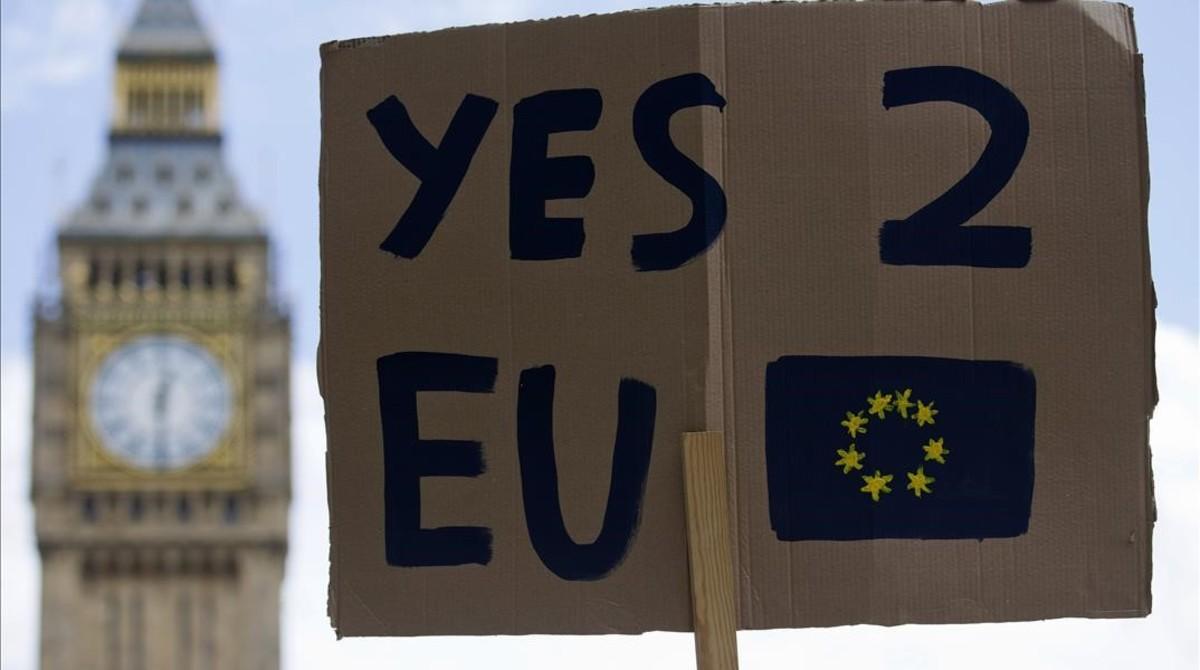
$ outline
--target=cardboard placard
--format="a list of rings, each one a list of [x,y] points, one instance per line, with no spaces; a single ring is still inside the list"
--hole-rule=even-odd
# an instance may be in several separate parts
[[[1099,2],[971,3],[866,2],[687,7],[479,27],[330,43],[322,46],[321,291],[320,377],[326,408],[331,541],[330,616],[339,635],[622,633],[691,629],[679,442],[684,431],[716,430],[725,435],[740,628],[1019,620],[1066,616],[1144,616],[1150,609],[1150,539],[1153,511],[1146,424],[1154,403],[1153,316],[1146,224],[1148,182],[1141,70],[1129,8]]]

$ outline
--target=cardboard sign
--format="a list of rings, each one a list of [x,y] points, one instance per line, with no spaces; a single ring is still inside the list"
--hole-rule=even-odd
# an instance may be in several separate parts
[[[1148,182],[1141,70],[1128,7],[1088,2],[974,4],[897,2],[684,7],[337,42],[322,46],[321,323],[320,374],[326,409],[332,549],[330,615],[340,635],[622,633],[691,629],[679,443],[684,431],[721,430],[727,451],[740,628],[1129,616],[1148,614],[1153,510],[1146,423],[1154,403],[1153,315],[1146,228]]]

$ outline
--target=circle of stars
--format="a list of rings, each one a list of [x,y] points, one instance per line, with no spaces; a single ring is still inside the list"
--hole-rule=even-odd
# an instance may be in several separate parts
[[[868,432],[868,425],[873,418],[879,421],[886,420],[891,413],[902,419],[914,421],[918,427],[935,426],[939,411],[935,406],[935,402],[912,398],[912,388],[885,393],[880,389],[866,398],[867,410],[847,411],[840,424],[846,431],[851,442],[846,449],[836,449],[838,459],[833,463],[846,475],[863,470],[867,452],[857,450],[857,439]],[[943,437],[929,439],[921,448],[924,453],[923,461],[914,472],[906,472],[907,482],[905,489],[919,499],[934,492],[931,486],[937,479],[924,472],[925,463],[932,462],[944,465],[950,450],[945,446]],[[873,474],[859,475],[864,483],[859,491],[869,495],[873,502],[880,502],[881,496],[892,492],[890,485],[895,475],[875,469]]]

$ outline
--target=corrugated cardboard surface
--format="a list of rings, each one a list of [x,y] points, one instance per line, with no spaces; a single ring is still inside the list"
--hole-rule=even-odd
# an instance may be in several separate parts
[[[1146,422],[1153,405],[1153,323],[1145,222],[1147,187],[1141,67],[1128,8],[1103,3],[901,3],[782,4],[680,8],[472,28],[327,44],[322,49],[321,246],[322,250],[321,381],[326,404],[331,522],[331,618],[342,635],[642,632],[691,629],[679,440],[682,431],[724,430],[731,467],[741,628],[874,623],[995,621],[1070,616],[1136,616],[1148,613],[1152,506]],[[770,360],[792,355],[925,356],[1021,362],[1037,374],[1036,479],[1029,532],[1012,539],[778,542],[768,520],[764,454],[764,371]],[[884,71],[924,65],[959,65],[980,71],[1009,87],[1027,107],[1032,131],[1023,160],[1003,192],[973,222],[1031,227],[1033,258],[1023,269],[893,266],[880,264],[877,234],[883,220],[903,218],[946,190],[972,166],[990,133],[976,112],[947,102],[883,109],[881,91]],[[499,358],[495,394],[419,393],[420,437],[482,440],[488,470],[478,478],[423,478],[423,526],[487,525],[496,537],[488,566],[396,568],[384,562],[381,429],[375,359],[397,351],[441,351]],[[557,366],[554,427],[564,519],[576,542],[598,533],[608,491],[619,379],[634,376],[657,389],[655,444],[638,533],[624,562],[604,580],[568,583],[545,569],[530,545],[522,509],[515,437],[517,379],[522,369],[547,364]],[[508,258],[508,179],[513,105],[525,96],[562,88],[597,88],[604,98],[597,129],[551,135],[549,155],[589,155],[597,176],[587,198],[547,202],[549,216],[583,216],[587,240],[581,258],[540,262]],[[672,118],[673,141],[723,185],[730,209],[722,236],[706,255],[672,272],[635,272],[629,258],[631,235],[679,229],[692,213],[689,201],[644,163],[633,140],[630,117],[637,97],[653,82],[687,72],[704,72],[729,104],[684,110]],[[445,218],[417,259],[397,259],[378,248],[420,185],[381,144],[365,113],[389,95],[400,97],[424,135],[435,145],[467,92],[495,99],[500,107]]]

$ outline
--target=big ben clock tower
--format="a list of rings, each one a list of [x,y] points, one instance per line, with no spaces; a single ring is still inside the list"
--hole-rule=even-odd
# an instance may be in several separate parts
[[[32,489],[42,566],[41,661],[42,668],[222,669],[279,667],[279,595],[286,550],[289,497],[289,323],[270,289],[267,236],[256,215],[242,202],[222,156],[215,52],[187,0],[144,0],[118,50],[108,154],[85,202],[64,219],[58,237],[61,297],[38,308],[35,327],[35,399]]]

